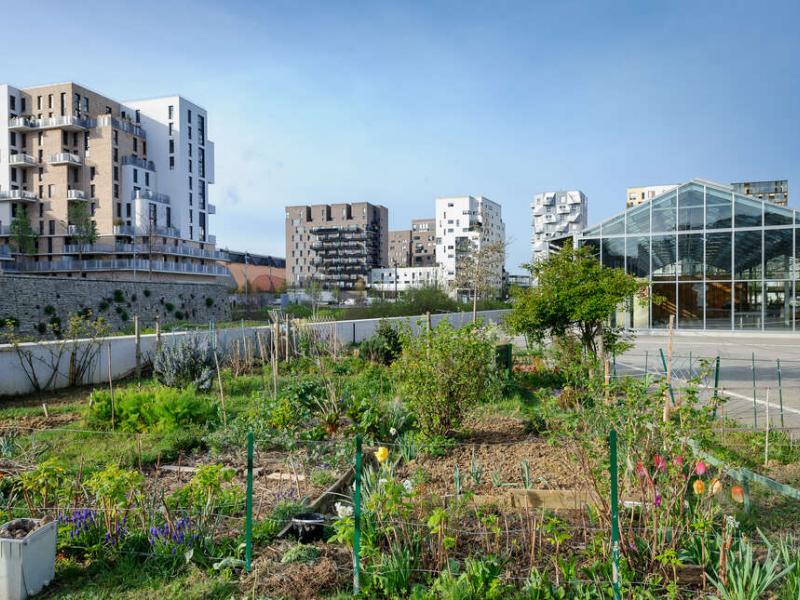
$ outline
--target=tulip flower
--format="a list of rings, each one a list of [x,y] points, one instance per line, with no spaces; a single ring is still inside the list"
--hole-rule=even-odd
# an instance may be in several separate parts
[[[697,462],[695,466],[695,470],[698,475],[704,475],[706,471],[706,467],[705,463],[701,462]]]
[[[658,468],[660,471],[665,472],[666,470],[666,461],[661,456],[657,454],[654,458],[654,463],[657,469]]]
[[[732,500],[738,503],[743,503],[744,499],[744,495],[743,488],[739,486],[733,486],[731,490],[731,494]]]
[[[662,503],[662,498],[659,492],[656,491],[654,501],[654,506],[656,507],[660,507]]]
[[[646,475],[646,471],[641,462],[637,462],[637,466],[635,470],[636,474],[641,477],[643,477]]]
[[[380,447],[374,454],[379,463],[383,464],[388,457],[388,449],[385,447]]]
[[[675,456],[672,461],[674,466],[679,467],[682,465],[683,459],[681,456]]]
[[[705,485],[703,481],[698,479],[694,481],[693,485],[693,489],[696,495],[703,495],[705,489]]]
[[[721,492],[723,487],[722,482],[715,478],[710,481],[711,490],[710,490],[713,496]]]

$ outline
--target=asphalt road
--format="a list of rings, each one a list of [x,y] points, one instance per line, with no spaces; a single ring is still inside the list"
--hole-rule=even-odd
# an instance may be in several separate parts
[[[765,427],[767,417],[767,399],[769,399],[769,416],[772,426],[781,426],[781,403],[783,408],[783,424],[788,427],[800,427],[800,335],[786,334],[741,334],[699,332],[675,334],[673,340],[672,376],[678,381],[699,376],[710,391],[702,396],[707,401],[714,387],[716,356],[720,357],[719,384],[720,394],[729,398],[724,407],[726,416],[735,419],[745,426]],[[661,351],[668,357],[668,338],[666,334],[636,336],[634,348],[616,359],[617,376],[627,374],[642,376],[647,368],[647,373],[662,376],[665,372]],[[780,376],[777,368],[780,361]]]
[[[720,394],[728,398],[722,409],[727,417],[737,420],[742,426],[763,428],[766,424],[768,396],[770,424],[781,427],[781,403],[783,407],[783,424],[787,427],[800,427],[800,334],[757,334],[701,332],[683,333],[675,332],[673,340],[672,376],[676,387],[690,377],[700,377],[707,390],[701,397],[701,401],[708,401],[713,394],[716,356],[720,356],[719,385]],[[660,352],[668,357],[668,338],[666,334],[637,334],[633,349],[616,358],[616,371],[618,378],[627,375],[643,377],[646,371],[653,376],[662,376],[665,372]],[[524,347],[523,339],[517,339],[515,343]],[[780,361],[780,384],[779,388],[778,361]],[[800,429],[793,435],[800,436]]]

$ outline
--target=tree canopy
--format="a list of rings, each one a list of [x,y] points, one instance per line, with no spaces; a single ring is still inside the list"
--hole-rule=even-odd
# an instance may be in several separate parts
[[[523,266],[536,278],[536,284],[531,288],[517,292],[515,304],[506,321],[511,330],[540,342],[547,337],[558,337],[576,331],[583,347],[593,354],[597,354],[597,337],[601,333],[603,323],[616,311],[618,306],[638,296],[645,284],[623,270],[606,267],[591,255],[591,249],[567,246],[544,261]]]

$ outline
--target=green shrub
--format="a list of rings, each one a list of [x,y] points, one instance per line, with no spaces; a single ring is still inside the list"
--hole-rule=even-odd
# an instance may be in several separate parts
[[[116,289],[113,293],[113,298],[115,302],[124,302],[125,299],[122,290]]]
[[[51,305],[47,305],[44,309],[44,313],[47,315],[53,315],[56,311],[55,307]]]
[[[181,311],[176,311],[174,314],[176,319],[181,320],[184,318],[184,313]]]
[[[145,297],[149,297],[151,296],[151,292],[149,289],[145,289],[144,291],[143,289],[143,293]]]
[[[19,319],[12,317],[8,316],[0,319],[0,330],[4,327],[10,327],[8,328],[18,329],[19,325]]]
[[[486,396],[496,396],[499,389],[495,359],[495,347],[493,338],[477,325],[469,324],[457,330],[445,320],[429,332],[423,331],[416,337],[408,324],[402,330],[403,352],[396,364],[403,398],[408,404],[417,420],[421,432],[426,436],[447,436],[460,428],[464,415]]]
[[[214,302],[214,299],[210,297],[207,297],[205,301],[206,302],[206,306],[209,307],[213,306]]]
[[[181,388],[191,384],[200,389],[207,389],[210,385],[215,372],[216,364],[214,352],[208,339],[201,339],[195,335],[183,337],[174,343],[161,344],[153,365],[154,372],[158,380],[166,386]]]
[[[114,392],[115,426],[117,430],[129,432],[166,433],[180,431],[192,424],[202,424],[216,419],[217,413],[216,401],[209,398],[198,396],[196,390],[191,386],[184,389],[177,389],[158,386],[138,390],[134,388],[120,388]],[[99,390],[92,393],[90,405],[84,412],[85,425],[92,429],[107,430],[111,428],[111,394],[104,390]]]
[[[98,306],[100,311],[104,311],[108,309],[109,308],[109,304],[106,300],[102,300],[99,304]]]
[[[174,309],[174,304],[170,302],[166,302],[168,303],[165,303],[165,307],[168,312],[172,312]]]
[[[126,311],[123,310],[120,314],[120,319],[124,322],[129,320],[129,316]]]

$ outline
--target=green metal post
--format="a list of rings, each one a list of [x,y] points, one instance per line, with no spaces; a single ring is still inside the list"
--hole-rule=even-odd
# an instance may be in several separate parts
[[[714,393],[714,397],[713,401],[714,405],[713,417],[715,420],[716,416],[718,403],[718,391],[720,368],[720,358],[718,355],[716,358],[715,374]]]
[[[754,428],[758,428],[757,415],[757,410],[756,387],[756,383],[755,362],[754,353],[751,354],[752,359],[751,366],[753,386],[753,397],[754,419]]]
[[[665,377],[668,375],[667,370],[667,365],[665,357],[662,349],[660,348],[659,350],[662,361],[662,364],[664,369]],[[669,389],[672,405],[673,407],[675,404],[675,399],[673,390],[670,381]]]
[[[249,432],[247,438],[247,450],[248,454],[247,465],[247,486],[246,509],[246,553],[245,557],[246,565],[246,569],[249,573],[251,569],[252,547],[252,510],[253,504],[252,500],[253,490],[253,456],[254,442],[253,433]]]
[[[610,460],[611,498],[612,551],[612,564],[613,562],[612,578],[613,596],[614,600],[621,600],[620,587],[619,581],[620,577],[620,569],[619,565],[620,553],[618,512],[618,484],[617,461],[617,432],[612,429],[609,434]]]
[[[782,389],[780,359],[777,359],[777,372],[779,393],[780,415],[781,427],[784,427],[784,414],[782,396]]]
[[[360,594],[360,548],[361,518],[361,486],[362,464],[362,437],[359,433],[356,437],[356,461],[354,478],[355,482],[354,505],[354,517],[355,521],[354,528],[354,568],[353,591],[356,596]]]

